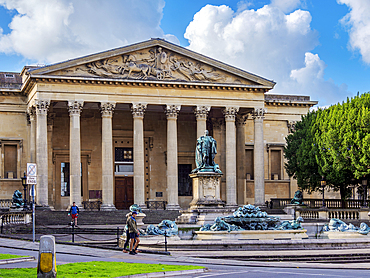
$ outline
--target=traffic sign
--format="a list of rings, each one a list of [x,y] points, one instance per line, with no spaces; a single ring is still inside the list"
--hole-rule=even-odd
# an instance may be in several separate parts
[[[27,182],[25,183],[30,184],[37,184],[37,177],[29,176],[27,176]]]
[[[35,163],[27,163],[27,177],[36,177],[37,175],[37,167]]]

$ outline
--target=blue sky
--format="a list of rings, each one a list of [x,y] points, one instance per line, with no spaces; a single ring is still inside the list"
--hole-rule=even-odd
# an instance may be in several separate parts
[[[318,100],[320,106],[330,105],[357,94],[370,91],[370,0],[252,0],[248,1],[218,0],[214,1],[194,0],[112,0],[108,1],[96,0],[0,0],[0,71],[11,71],[20,72],[24,65],[49,64],[149,39],[153,37],[161,37],[180,45],[274,81],[278,84],[270,93],[283,94],[310,95],[312,100]]]

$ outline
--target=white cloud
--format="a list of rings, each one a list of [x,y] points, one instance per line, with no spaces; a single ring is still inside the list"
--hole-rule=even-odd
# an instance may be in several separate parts
[[[348,28],[350,38],[349,45],[352,50],[358,50],[362,56],[363,61],[368,64],[370,64],[370,0],[337,0],[338,3],[347,5],[350,9],[350,11],[340,22]]]
[[[215,58],[266,78],[275,80],[277,84],[271,93],[280,94],[304,94],[312,96],[312,99],[322,101],[334,101],[346,90],[345,85],[341,87],[337,86],[330,80],[323,80],[325,66],[318,56],[310,53],[318,44],[318,33],[311,29],[311,14],[307,11],[298,9],[288,14],[284,13],[280,6],[285,3],[293,6],[298,4],[298,1],[274,1],[274,5],[268,5],[256,10],[251,9],[235,12],[228,6],[214,6],[208,5],[202,8],[194,17],[192,22],[188,25],[184,37],[188,39],[190,49]],[[310,84],[316,83],[314,89]]]
[[[166,35],[159,26],[163,14],[164,0],[112,0],[108,1],[90,0],[0,0],[0,4],[10,10],[15,10],[19,13],[13,17],[10,26],[11,31],[8,35],[0,33],[0,52],[20,54],[26,58],[41,63],[51,63],[113,48],[149,39],[153,37],[162,37],[175,43],[179,43],[176,37],[172,35]]]
[[[271,0],[271,6],[273,6],[277,7],[285,13],[290,12],[297,8],[301,3],[301,0]]]

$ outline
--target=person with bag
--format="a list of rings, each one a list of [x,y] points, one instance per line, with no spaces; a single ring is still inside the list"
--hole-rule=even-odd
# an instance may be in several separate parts
[[[123,251],[124,253],[128,253],[128,250],[127,250],[129,246],[130,240],[129,230],[128,227],[127,223],[128,219],[132,216],[132,212],[128,212],[130,213],[126,214],[126,240],[124,244]]]
[[[137,225],[135,217],[137,216],[137,212],[135,211],[133,211],[131,217],[130,216],[127,220],[127,224],[129,233],[130,241],[130,249],[129,253],[130,255],[134,255],[138,254],[136,253],[138,245],[140,242],[139,236],[140,234],[138,228],[137,230]],[[135,245],[134,244],[135,241]]]

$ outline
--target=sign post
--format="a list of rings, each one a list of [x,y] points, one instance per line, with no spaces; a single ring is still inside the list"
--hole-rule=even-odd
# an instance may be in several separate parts
[[[31,184],[32,186],[31,192],[32,200],[32,212],[33,230],[33,242],[35,242],[35,184],[37,184],[37,167],[35,163],[27,163],[27,184]]]

